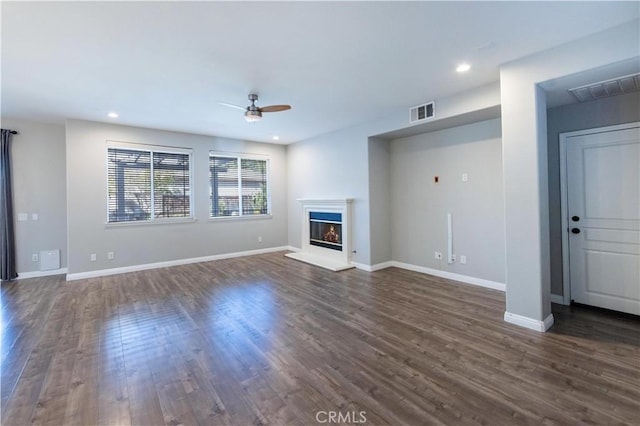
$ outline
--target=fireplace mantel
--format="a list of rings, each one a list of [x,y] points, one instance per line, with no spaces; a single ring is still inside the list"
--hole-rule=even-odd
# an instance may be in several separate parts
[[[302,205],[302,236],[301,251],[285,254],[290,258],[319,266],[334,271],[339,271],[355,267],[351,263],[351,210],[352,198],[336,199],[305,199],[297,199]]]
[[[353,202],[353,198],[331,199],[316,199],[304,198],[300,198],[296,200],[301,203],[304,207],[305,204],[316,205],[321,205],[325,204],[334,205],[350,204]]]

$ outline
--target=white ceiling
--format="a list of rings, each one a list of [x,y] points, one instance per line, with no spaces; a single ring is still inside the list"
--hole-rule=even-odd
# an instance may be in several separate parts
[[[1,116],[48,122],[62,122],[67,117],[270,142],[273,135],[280,135],[280,143],[288,143],[382,117],[397,110],[499,80],[500,64],[639,18],[639,2],[185,2],[120,2],[18,3],[2,1],[1,6],[2,78]],[[290,103],[293,110],[266,115],[260,123],[245,123],[241,111],[218,105],[217,101],[246,105],[248,92],[258,92],[261,105]],[[473,66],[467,74],[455,74],[454,67],[465,60]],[[121,115],[113,121],[105,116],[111,110]]]

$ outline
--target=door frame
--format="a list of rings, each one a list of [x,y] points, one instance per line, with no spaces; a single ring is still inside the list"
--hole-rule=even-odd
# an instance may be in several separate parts
[[[640,122],[631,122],[631,123],[593,128],[569,132],[559,133],[560,180],[561,210],[562,224],[561,228],[562,236],[562,260],[563,300],[563,304],[568,306],[571,302],[571,287],[570,276],[569,253],[569,239],[568,230],[570,226],[568,214],[568,190],[567,161],[567,146],[571,137],[588,135],[635,128],[640,127]]]

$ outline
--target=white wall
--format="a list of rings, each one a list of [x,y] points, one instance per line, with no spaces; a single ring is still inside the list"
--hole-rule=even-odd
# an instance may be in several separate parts
[[[369,138],[368,149],[370,216],[371,265],[381,264],[392,260],[392,250],[391,217],[393,208],[391,182],[390,151],[390,144],[387,140],[376,138]]]
[[[77,120],[68,120],[66,126],[67,190],[69,273],[77,273],[121,267],[283,246],[287,244],[286,175],[285,146],[251,142]],[[106,144],[107,140],[193,149],[195,222],[171,224],[145,224],[105,225],[107,192],[106,161]],[[228,152],[263,154],[270,157],[270,180],[272,218],[220,219],[209,220],[209,183],[208,156],[210,150]],[[115,260],[106,260],[109,250],[115,253]],[[90,262],[90,253],[97,253],[97,261]],[[257,242],[260,235],[263,242]]]
[[[384,146],[376,145],[382,140],[391,138],[394,131],[415,127],[425,132],[444,124],[468,119],[469,113],[498,106],[500,101],[500,88],[498,83],[492,83],[463,93],[459,93],[447,98],[436,100],[436,116],[434,120],[416,125],[408,125],[408,106],[387,117],[330,133],[287,146],[288,182],[289,244],[296,247],[301,246],[301,208],[296,198],[337,198],[354,197],[353,222],[354,262],[370,265],[390,260],[389,239],[371,234],[378,229],[389,229],[390,210],[372,212],[372,208],[383,206],[388,195],[383,191],[370,200],[370,193],[377,190],[369,185],[386,185],[388,170],[370,170],[371,166],[389,168]],[[370,181],[371,176],[376,177]]]
[[[639,36],[639,22],[635,20],[620,26],[504,65],[501,69],[503,160],[505,203],[507,313],[530,320],[534,325],[550,317],[550,255],[548,193],[546,104],[545,95],[538,84],[568,75],[637,57],[640,51]]]
[[[395,140],[391,142],[391,194],[392,216],[391,235],[393,260],[414,265],[470,276],[504,284],[504,212],[502,178],[501,131],[499,118],[478,123]],[[455,254],[467,256],[467,265],[457,262],[451,265],[447,264],[447,213],[451,213],[453,220],[453,245]],[[437,251],[443,253],[443,260],[436,260],[433,254]],[[461,178],[464,172],[468,175],[468,182],[463,182]],[[438,176],[440,182],[434,183],[434,176]]]
[[[32,254],[45,250],[61,249],[61,268],[67,267],[66,217],[65,154],[65,139],[64,126],[45,124],[7,118],[2,118],[2,127],[18,131],[18,135],[13,136],[11,149],[14,204],[17,272],[21,275],[30,272],[39,271],[39,262],[32,262]],[[17,221],[17,213],[28,213],[28,221]],[[34,213],[38,215],[38,221],[31,220]]]
[[[550,253],[551,293],[559,295],[563,295],[562,268],[562,221],[560,207],[560,174],[559,137],[560,133],[640,121],[640,91],[619,96],[601,99],[583,103],[567,105],[549,109],[547,111],[548,172],[549,185]]]
[[[352,238],[354,254],[352,259],[356,262],[370,264],[369,223],[369,211],[367,141],[358,127],[325,135],[287,146],[288,192],[288,215],[289,219],[288,236],[289,246],[301,247],[302,208],[297,198],[327,199],[353,198],[352,213]]]

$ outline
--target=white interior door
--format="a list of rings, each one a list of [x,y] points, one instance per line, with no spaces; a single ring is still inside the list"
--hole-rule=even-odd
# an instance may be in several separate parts
[[[640,127],[566,137],[568,230],[571,299],[579,303],[640,315]]]

